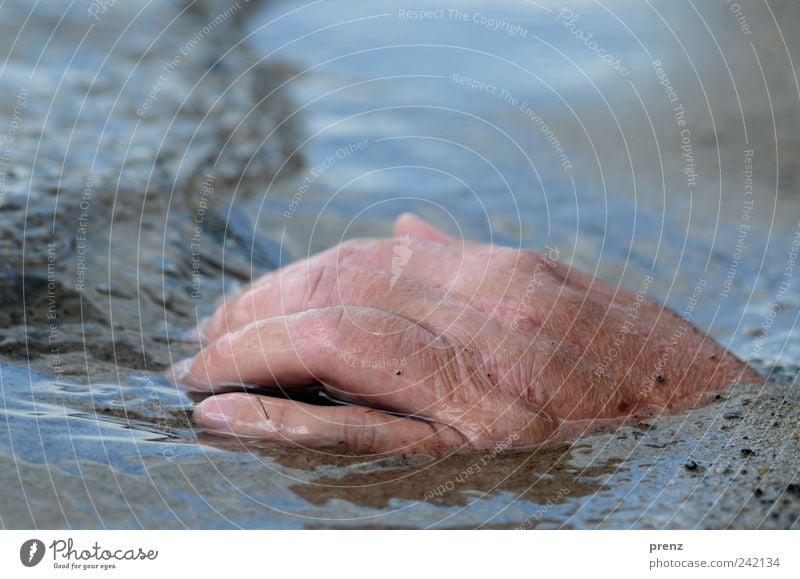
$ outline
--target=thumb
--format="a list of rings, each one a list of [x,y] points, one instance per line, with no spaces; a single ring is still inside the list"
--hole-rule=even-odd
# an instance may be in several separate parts
[[[412,213],[404,213],[397,218],[393,227],[393,235],[397,237],[407,235],[412,238],[425,240],[448,244],[454,243],[457,240],[440,229],[425,221],[418,216]]]

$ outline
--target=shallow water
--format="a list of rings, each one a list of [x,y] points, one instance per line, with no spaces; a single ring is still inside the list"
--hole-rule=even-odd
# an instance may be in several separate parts
[[[34,10],[12,51],[13,35],[30,8],[21,1],[0,8],[9,58],[0,70],[10,129],[21,93],[23,99],[3,183],[0,221],[7,258],[2,274],[0,469],[0,523],[6,527],[690,527],[788,527],[800,525],[797,369],[800,346],[793,333],[800,307],[791,255],[800,220],[796,159],[799,91],[790,63],[800,58],[790,25],[799,8],[788,2],[747,10],[748,35],[725,5],[699,9],[667,2],[619,8],[586,2],[547,6],[536,3],[475,1],[436,5],[439,11],[421,22],[411,11],[430,8],[419,2],[317,2],[307,6],[278,2],[234,13],[184,54],[180,50],[231,4],[210,1],[198,4],[158,37],[180,4],[118,3],[94,23],[83,1],[63,16],[56,5]],[[414,210],[460,236],[526,247],[558,246],[563,260],[636,289],[647,274],[656,278],[649,296],[667,303],[781,383],[766,389],[741,386],[694,413],[584,437],[571,446],[494,456],[365,458],[231,441],[203,434],[189,420],[193,399],[165,382],[160,371],[195,348],[181,338],[230,290],[276,265],[356,236],[386,235],[394,214]],[[616,64],[608,65],[575,31],[590,33]],[[154,94],[164,65],[183,55]],[[745,171],[752,166],[754,195],[745,194]],[[686,110],[679,128],[673,108]]]

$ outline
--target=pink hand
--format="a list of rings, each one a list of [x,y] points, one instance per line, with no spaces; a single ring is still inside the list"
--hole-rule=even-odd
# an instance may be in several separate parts
[[[263,277],[217,310],[203,332],[209,343],[194,359],[175,368],[176,379],[199,391],[217,392],[243,383],[282,388],[290,394],[322,383],[329,393],[358,406],[321,406],[240,392],[215,395],[198,404],[194,415],[199,425],[216,432],[312,446],[339,447],[362,452],[442,452],[531,446],[576,436],[591,426],[689,408],[734,380],[763,381],[759,375],[671,311],[634,292],[614,286],[556,261],[557,256],[473,243],[463,243],[412,215],[401,216],[395,224],[395,239],[355,239]],[[401,417],[378,409],[409,415]]]

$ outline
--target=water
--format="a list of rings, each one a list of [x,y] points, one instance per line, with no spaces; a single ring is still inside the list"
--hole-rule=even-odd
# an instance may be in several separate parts
[[[747,7],[748,35],[726,6],[695,8],[668,4],[554,4],[475,1],[454,3],[321,1],[306,5],[275,2],[233,15],[193,46],[150,97],[164,68],[228,3],[207,1],[177,21],[142,60],[138,57],[178,4],[146,8],[135,2],[113,7],[96,27],[80,2],[65,17],[34,74],[29,71],[64,8],[38,7],[18,46],[0,73],[8,82],[3,102],[12,103],[29,86],[0,207],[0,224],[10,240],[2,287],[0,460],[4,486],[0,522],[6,527],[515,527],[797,526],[799,502],[786,488],[798,474],[796,373],[799,343],[792,334],[800,311],[792,253],[800,219],[795,162],[799,91],[789,59],[798,59],[790,27],[796,6]],[[647,274],[655,278],[653,297],[684,313],[739,355],[781,379],[768,391],[740,385],[706,410],[586,437],[569,447],[491,456],[367,459],[220,439],[193,428],[190,396],[166,383],[160,371],[195,348],[180,335],[212,311],[218,299],[253,276],[351,237],[386,235],[395,214],[413,210],[460,236],[522,247],[557,246],[565,261],[635,289]],[[77,269],[83,191],[90,200],[86,274]],[[27,4],[9,4],[6,23],[28,12]],[[57,309],[57,336],[51,342],[47,313]],[[245,39],[205,75],[221,51]],[[750,498],[756,485],[766,491],[767,504]],[[740,446],[759,447],[756,456],[743,459]],[[131,21],[135,32],[111,48]],[[753,196],[747,194],[746,171],[752,170]],[[423,21],[413,11],[436,10]]]

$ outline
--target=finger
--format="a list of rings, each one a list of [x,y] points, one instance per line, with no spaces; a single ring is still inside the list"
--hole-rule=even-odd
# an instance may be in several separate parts
[[[410,418],[401,418],[368,408],[352,406],[320,406],[282,399],[239,393],[229,393],[208,398],[195,407],[194,420],[202,427],[217,433],[294,444],[306,447],[337,447],[356,452],[385,453],[422,453],[437,454],[470,448],[468,442],[453,428]]]
[[[445,244],[452,244],[458,240],[412,213],[403,213],[396,219],[393,228],[393,235],[397,237],[408,236],[415,239],[424,240]],[[312,256],[289,265],[276,272],[269,272],[254,282],[247,288],[233,295],[234,298],[246,292],[254,286],[271,281],[275,275],[285,271],[299,272],[308,268],[316,260],[321,258],[324,262],[331,254],[336,253],[336,263],[341,262],[338,247],[315,256]],[[355,244],[365,244],[375,240],[350,240]],[[341,265],[356,265],[353,262]],[[380,260],[385,264],[387,260]],[[397,244],[393,244],[392,250]]]
[[[259,319],[298,312],[306,309],[342,305],[355,305],[379,309],[407,317],[438,330],[452,325],[453,320],[461,317],[465,301],[481,311],[492,312],[499,308],[516,307],[513,270],[520,265],[520,252],[493,246],[486,246],[471,252],[468,265],[464,263],[461,252],[434,242],[412,240],[407,244],[402,240],[376,240],[347,242],[307,261],[303,267],[291,267],[264,278],[241,295],[228,301],[213,314],[203,329],[203,339],[212,341]],[[493,275],[493,270],[502,271],[502,276]],[[526,277],[519,283],[530,283]]]
[[[306,269],[315,266],[330,265],[342,269],[350,267],[357,267],[382,271],[389,273],[400,271],[416,280],[424,281],[434,275],[446,281],[447,275],[459,270],[463,265],[464,254],[460,246],[444,245],[438,242],[408,237],[408,238],[374,239],[351,239],[309,258],[306,262]]]
[[[409,280],[428,285],[447,286],[448,276],[455,275],[463,265],[463,256],[461,252],[440,243],[408,238],[408,240],[398,239],[353,239],[308,258],[297,262],[279,270],[266,274],[245,289],[231,295],[202,328],[200,337],[206,340],[218,338],[223,331],[221,327],[235,325],[230,322],[230,310],[236,308],[235,302],[245,298],[252,300],[255,291],[272,286],[280,286],[283,281],[297,275],[297,280],[303,276],[310,277],[316,268],[329,266],[342,273],[352,268],[367,269],[386,272],[396,280],[402,276]]]
[[[442,392],[442,380],[452,378],[452,372],[441,372],[440,360],[448,360],[449,350],[445,341],[408,319],[368,308],[341,306],[307,311],[292,315],[264,319],[223,337],[205,348],[194,359],[175,368],[174,379],[181,384],[200,391],[222,391],[227,387],[245,384],[279,387],[294,391],[322,382],[331,393],[345,400],[352,400],[401,412],[412,413],[433,403]]]
[[[363,306],[404,316],[430,327],[445,327],[458,313],[447,301],[443,291],[421,284],[403,276],[401,272],[394,274],[357,267],[339,268],[329,265],[311,267],[307,272],[286,271],[269,282],[254,287],[241,296],[226,303],[215,312],[204,329],[204,337],[208,340],[216,340],[226,333],[234,332],[255,321],[266,318],[297,313],[305,310],[344,305]]]
[[[455,243],[459,241],[442,230],[425,221],[415,214],[411,213],[404,213],[397,218],[393,227],[393,235],[396,237],[408,236],[412,238],[425,240],[447,244]]]
[[[514,271],[518,268],[526,269],[522,252],[495,246],[474,246],[467,265],[461,246],[446,246],[436,242],[408,238],[387,240],[351,240],[300,263],[264,277],[243,294],[229,301],[215,312],[203,330],[203,339],[214,340],[255,320],[266,317],[292,313],[313,307],[325,307],[337,305],[362,305],[403,315],[423,322],[437,307],[437,302],[465,300],[481,311],[492,312],[516,300],[504,296],[514,294]],[[502,276],[493,275],[494,270],[502,272]],[[413,292],[421,294],[419,301]],[[526,277],[521,283],[529,283]]]

